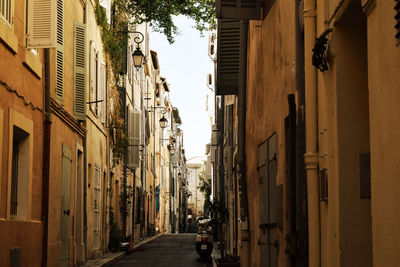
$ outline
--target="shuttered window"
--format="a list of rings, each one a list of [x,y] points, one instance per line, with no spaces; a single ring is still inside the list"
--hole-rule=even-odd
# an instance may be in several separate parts
[[[130,84],[133,85],[133,71],[132,64],[133,62],[131,54],[132,56],[132,46],[129,46],[128,48],[127,65],[128,71],[127,69],[128,75],[128,79]]]
[[[106,112],[107,96],[106,98],[107,92],[106,71],[106,64],[103,62],[102,61],[100,68],[100,100],[100,117],[102,122],[105,123],[106,121]]]
[[[218,44],[217,49],[217,74],[216,95],[228,95],[237,94],[239,83],[239,70],[240,48],[240,20],[224,19],[220,19],[218,22],[218,33],[217,40]]]
[[[81,23],[76,22],[74,26],[74,113],[75,117],[79,120],[85,120],[86,112],[85,98],[86,80],[86,46],[86,25]]]
[[[101,186],[101,181],[100,176],[101,172],[99,166],[95,164],[94,183],[94,194],[93,198],[94,202],[94,206],[93,229],[94,233],[93,242],[93,250],[100,249],[100,214],[101,206],[100,208]]]
[[[100,6],[101,6],[105,9],[106,17],[108,24],[110,24],[111,20],[111,0],[99,0],[99,2]]]
[[[261,19],[261,4],[262,0],[216,0],[216,14],[217,18],[232,19],[242,19],[257,20]],[[268,0],[265,2],[269,2]]]
[[[396,35],[395,36],[398,42],[399,45],[400,43],[400,0],[396,0],[395,3],[395,9],[396,13],[395,18],[396,22],[397,22],[395,26],[396,31]]]
[[[97,84],[96,75],[96,52],[93,41],[90,42],[90,43],[89,68],[90,81],[89,90],[89,94],[90,110],[95,111],[96,91]]]
[[[13,25],[14,3],[15,0],[0,0],[0,18],[4,23],[10,27]]]
[[[63,13],[64,9],[63,0],[57,0],[57,9],[56,18],[57,16],[56,25],[56,65],[56,83],[55,87],[56,99],[62,105],[64,101],[64,30],[63,32],[64,22]]]
[[[128,167],[131,168],[137,168],[139,165],[139,157],[140,135],[140,113],[136,111],[129,111],[128,116],[128,137],[129,141],[128,152]]]
[[[52,48],[56,47],[56,41],[57,37],[62,39],[63,35],[62,33],[63,29],[63,0],[28,0],[28,17],[27,48]],[[13,2],[16,0],[0,0],[1,10],[3,7],[3,3],[8,2]]]

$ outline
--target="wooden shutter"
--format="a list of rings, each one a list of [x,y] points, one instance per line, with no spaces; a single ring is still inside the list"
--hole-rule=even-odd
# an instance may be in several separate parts
[[[4,21],[5,24],[11,28],[13,27],[14,13],[14,1],[16,0],[0,0],[0,20]]]
[[[133,158],[133,162],[134,166],[138,167],[139,165],[139,158],[140,140],[140,121],[141,117],[139,112],[135,111],[134,114],[134,119],[133,138],[134,149]]]
[[[261,19],[261,4],[262,0],[216,0],[216,17],[226,19],[242,19],[257,20]]]
[[[106,64],[103,62],[101,62],[100,71],[101,82],[100,89],[101,87],[100,94],[100,100],[102,100],[102,102],[100,102],[100,117],[102,122],[105,123],[106,121],[106,110],[107,98],[106,94],[107,90],[106,73]]]
[[[127,65],[128,79],[130,84],[133,85],[133,81],[132,66],[132,55],[131,57],[132,53],[132,46],[130,46],[126,49],[128,50],[127,59]]]
[[[76,22],[74,26],[74,113],[75,117],[79,120],[85,120],[86,112],[86,103],[85,99],[86,85],[86,32],[86,25],[81,23]]]
[[[89,102],[91,102],[90,107],[90,108],[93,112],[95,109],[96,93],[96,86],[97,81],[96,76],[96,52],[93,41],[91,41],[90,46],[90,72],[90,79],[89,98]]]
[[[64,25],[63,14],[64,9],[63,0],[57,0],[56,5],[57,3],[56,22],[56,52],[55,50],[56,56],[56,84],[55,88],[56,92],[56,100],[61,104],[63,104],[64,98],[64,41],[63,29]]]
[[[133,155],[132,157],[133,151],[133,127],[134,123],[133,119],[134,117],[133,112],[134,111],[129,109],[128,112],[128,152],[128,159],[127,166],[130,168],[132,168],[133,164]]]
[[[239,69],[240,47],[240,20],[224,19],[220,19],[218,22],[218,33],[217,40],[218,44],[217,49],[217,60],[216,95],[228,95],[237,94],[239,83]]]
[[[29,48],[56,48],[56,39],[58,23],[58,13],[63,13],[63,6],[62,0],[29,0],[28,3],[28,23],[27,46]],[[15,0],[0,0],[0,4],[6,3],[10,3]]]
[[[139,165],[139,148],[140,142],[139,144],[140,139],[139,130],[140,117],[140,113],[137,112],[132,110],[129,110],[128,115],[128,139],[129,143],[128,150],[128,162],[127,166],[130,168],[137,168]]]

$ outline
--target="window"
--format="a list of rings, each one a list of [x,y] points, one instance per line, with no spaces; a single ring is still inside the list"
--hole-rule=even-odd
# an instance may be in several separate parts
[[[9,213],[12,219],[26,219],[28,212],[28,195],[29,163],[29,158],[30,144],[29,139],[30,135],[26,132],[17,126],[13,126],[12,147],[11,170],[10,204]]]
[[[106,72],[107,70],[105,62],[101,61],[101,55],[95,48],[93,40],[90,45],[90,67],[89,65],[90,72],[90,93],[89,95],[90,109],[94,114],[100,118],[103,123],[107,122],[106,121],[106,103],[107,77]]]
[[[0,0],[0,18],[7,26],[12,27],[14,18],[13,16],[14,0]]]
[[[96,249],[100,249],[100,213],[101,181],[100,177],[101,175],[100,168],[99,166],[95,164],[94,183],[94,197],[93,195],[94,202],[94,207],[93,228],[94,233],[93,242],[93,249],[96,250]]]
[[[97,76],[98,78],[97,69],[97,60],[98,58],[96,50],[93,41],[91,41],[90,46],[90,101],[90,110],[95,113],[96,111],[96,107],[97,87]]]

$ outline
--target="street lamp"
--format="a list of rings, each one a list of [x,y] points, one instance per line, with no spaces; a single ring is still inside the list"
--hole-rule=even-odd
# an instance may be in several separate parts
[[[165,128],[168,126],[168,121],[164,116],[163,114],[163,117],[159,120],[160,126],[160,127],[164,129]]]
[[[164,115],[167,113],[167,109],[164,107],[152,107],[150,108],[149,108],[151,113],[152,112],[156,110],[154,109],[161,109],[161,114],[163,115],[161,119],[159,120],[160,126],[160,127],[164,129],[168,126],[168,122],[167,117],[166,119]]]
[[[134,66],[138,69],[142,66],[143,62],[144,56],[139,46],[139,44],[136,49],[133,53],[132,55],[133,59]]]
[[[119,32],[117,33],[121,33],[126,34],[130,33],[137,34],[140,36],[135,36],[133,40],[137,45],[137,47],[135,51],[132,54],[134,66],[138,69],[142,67],[143,62],[144,58],[145,57],[140,48],[140,42],[141,44],[144,40],[144,36],[141,32],[135,31],[131,31],[128,30]]]

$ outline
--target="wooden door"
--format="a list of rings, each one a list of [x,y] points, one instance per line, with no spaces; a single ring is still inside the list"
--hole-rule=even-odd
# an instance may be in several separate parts
[[[61,250],[60,267],[69,266],[69,234],[70,212],[70,189],[71,167],[72,162],[71,155],[71,151],[66,145],[62,145],[62,177],[61,200],[61,209],[60,232],[61,246]]]
[[[260,201],[259,205],[260,209],[260,237],[258,243],[260,247],[260,266],[271,267],[276,267],[278,263],[279,239],[278,233],[277,231],[278,227],[276,183],[277,165],[277,138],[276,134],[274,134],[258,147],[258,172],[260,187]]]

